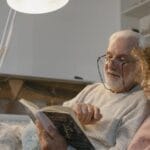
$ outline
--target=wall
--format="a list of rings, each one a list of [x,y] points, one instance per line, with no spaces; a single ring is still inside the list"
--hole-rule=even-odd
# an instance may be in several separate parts
[[[74,76],[79,76],[86,80],[94,81],[99,79],[98,72],[97,74],[96,60],[99,55],[102,55],[107,47],[108,38],[110,34],[120,29],[120,4],[119,0],[112,0],[114,1],[106,0],[70,0],[70,2],[63,8],[58,11],[52,13],[40,15],[29,15],[18,13],[16,19],[16,21],[12,38],[8,54],[3,66],[0,71],[4,73],[38,76],[44,77],[48,77],[58,79],[67,79],[71,80],[74,79]],[[0,16],[6,16],[6,12],[2,14],[0,11]],[[1,0],[4,6],[5,0]],[[0,7],[2,7],[1,3]]]
[[[32,75],[33,74],[32,70],[33,66],[34,66],[32,62],[34,61],[33,58],[33,54],[34,46],[33,48],[34,43],[33,41],[34,37],[33,28],[33,16],[17,13],[15,21],[15,23],[12,36],[11,39],[9,48],[6,57],[2,66],[2,68],[0,68],[0,72],[2,73],[21,74],[28,74]],[[7,18],[9,10],[9,8],[6,3],[6,0],[0,0],[0,37],[1,39],[2,35]]]

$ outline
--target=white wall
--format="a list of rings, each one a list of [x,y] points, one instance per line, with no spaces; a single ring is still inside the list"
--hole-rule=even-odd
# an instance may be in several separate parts
[[[96,65],[96,60],[99,55],[103,54],[105,49],[107,48],[108,38],[110,34],[120,29],[120,4],[119,0],[112,0],[114,1],[106,0],[70,0],[69,4],[63,8],[58,11],[52,13],[41,15],[27,15],[18,13],[10,47],[7,57],[0,72],[6,73],[47,77],[59,79],[72,79],[76,76],[80,76],[87,80],[99,80]],[[5,13],[0,12],[0,16],[4,16]],[[0,0],[4,3],[5,0]]]
[[[17,13],[14,27],[13,32],[11,39],[9,48],[6,57],[2,66],[2,68],[0,68],[0,72],[3,73],[19,74],[28,75],[32,75],[33,73],[33,65],[34,67],[33,60],[34,41],[33,43],[34,36],[33,29],[33,16],[25,15]],[[2,35],[7,18],[9,10],[9,8],[6,3],[6,0],[0,0],[0,37],[1,39]]]

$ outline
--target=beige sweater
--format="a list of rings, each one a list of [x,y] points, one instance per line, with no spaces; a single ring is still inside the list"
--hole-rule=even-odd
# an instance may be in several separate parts
[[[105,89],[101,83],[97,83],[97,84],[90,85],[88,86],[83,90],[73,99],[64,103],[63,105],[66,106],[71,107],[76,103],[89,103],[94,105],[100,108],[103,118],[95,124],[93,125],[86,125],[85,127],[85,131],[87,135],[95,147],[96,150],[126,150],[129,143],[138,128],[143,120],[145,115],[145,111],[146,101],[143,92],[137,87],[133,88],[130,92],[126,93],[113,93],[110,91]]]

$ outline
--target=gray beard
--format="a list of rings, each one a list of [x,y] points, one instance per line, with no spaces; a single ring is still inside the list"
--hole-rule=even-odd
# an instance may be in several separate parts
[[[105,80],[106,84],[108,88],[109,89],[116,92],[123,91],[121,92],[126,91],[127,91],[129,87],[133,84],[134,84],[134,74],[136,73],[133,72],[129,74],[128,75],[125,79],[124,77],[124,79],[121,77],[115,80],[114,78],[114,80],[109,78],[106,74],[105,77],[106,75]]]
[[[113,91],[117,91],[116,92],[124,88],[123,82],[124,81],[120,79],[116,80],[113,80],[106,77],[106,85],[108,88],[109,89]]]

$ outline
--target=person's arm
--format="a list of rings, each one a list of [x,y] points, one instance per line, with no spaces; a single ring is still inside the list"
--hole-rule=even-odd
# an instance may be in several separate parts
[[[138,104],[134,107],[132,111],[127,114],[122,120],[120,127],[119,126],[116,134],[116,144],[112,147],[108,149],[110,150],[127,150],[127,148],[129,144],[135,133],[141,124],[144,119],[145,113],[146,109],[145,111],[146,104],[144,103],[140,104]]]
[[[128,150],[144,150],[148,149],[148,146],[150,149],[150,114],[144,121],[138,130],[130,144],[128,148]]]
[[[68,101],[64,102],[63,106],[71,107],[77,116],[80,122],[85,125],[86,124],[93,124],[100,120],[102,117],[101,112],[100,114],[100,109],[97,107],[86,102],[87,98],[88,100],[90,99],[88,95],[92,95],[94,96],[93,92],[92,94],[94,88],[96,88],[98,84],[91,84],[93,85],[89,85],[82,90],[76,97]]]

